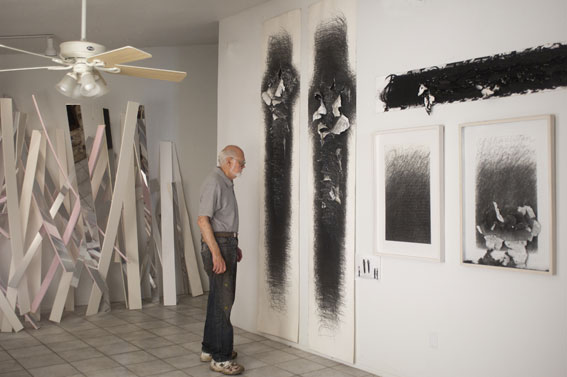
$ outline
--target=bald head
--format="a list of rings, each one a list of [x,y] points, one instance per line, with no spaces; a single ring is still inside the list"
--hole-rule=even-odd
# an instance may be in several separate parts
[[[228,158],[230,157],[241,160],[243,159],[244,154],[241,148],[235,145],[227,145],[226,147],[222,149],[218,156],[218,162],[219,166],[224,166],[222,165],[226,164]]]

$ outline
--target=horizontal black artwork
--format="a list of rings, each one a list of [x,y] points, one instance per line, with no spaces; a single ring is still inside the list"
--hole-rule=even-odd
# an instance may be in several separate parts
[[[401,109],[424,106],[429,115],[434,104],[476,100],[494,97],[504,97],[516,94],[522,94],[567,86],[567,45],[557,43],[555,44],[536,47],[519,52],[501,54],[448,64],[442,67],[433,67],[415,70],[399,75],[389,75],[380,96],[385,111],[396,108]]]

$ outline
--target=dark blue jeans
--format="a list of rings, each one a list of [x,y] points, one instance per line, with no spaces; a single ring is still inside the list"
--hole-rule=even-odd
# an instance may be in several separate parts
[[[202,351],[212,354],[213,360],[219,362],[231,360],[233,348],[233,327],[230,320],[231,311],[235,298],[235,290],[237,267],[237,254],[238,240],[234,238],[217,237],[217,242],[226,265],[226,271],[221,274],[215,274],[212,270],[212,256],[208,246],[203,241],[201,254],[205,271],[208,275],[209,279],[209,291],[206,320],[202,345]]]

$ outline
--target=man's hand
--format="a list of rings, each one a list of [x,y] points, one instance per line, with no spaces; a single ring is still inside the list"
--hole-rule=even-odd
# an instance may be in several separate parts
[[[242,259],[242,250],[239,248],[237,248],[237,262],[240,262]]]
[[[226,265],[224,260],[221,254],[217,251],[218,252],[211,252],[212,255],[213,265],[212,271],[216,274],[221,274],[225,272],[226,270]]]

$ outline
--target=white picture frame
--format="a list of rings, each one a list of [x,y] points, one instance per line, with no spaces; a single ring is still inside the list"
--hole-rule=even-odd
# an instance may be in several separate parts
[[[461,124],[459,129],[460,143],[460,190],[461,212],[461,264],[469,266],[534,272],[553,275],[555,268],[555,173],[554,118],[551,114],[536,116],[477,122]]]
[[[384,256],[396,256],[442,262],[444,258],[444,243],[443,230],[444,226],[443,191],[444,150],[443,145],[444,126],[432,126],[379,131],[373,135],[374,148],[375,246],[376,254]]]

